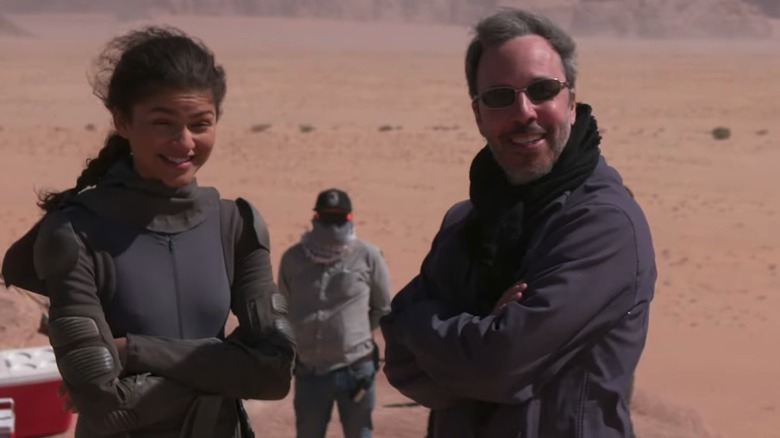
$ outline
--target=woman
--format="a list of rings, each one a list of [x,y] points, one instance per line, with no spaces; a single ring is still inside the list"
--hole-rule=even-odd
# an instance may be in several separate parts
[[[226,89],[225,74],[208,48],[174,28],[149,27],[113,39],[99,58],[94,90],[111,113],[116,131],[111,134],[95,159],[90,160],[72,189],[42,195],[39,205],[45,212],[44,219],[8,250],[2,271],[8,285],[15,284],[50,297],[50,338],[70,401],[79,413],[75,437],[229,437],[252,436],[240,399],[281,399],[289,392],[295,345],[286,318],[286,303],[273,283],[267,230],[260,215],[245,200],[223,201],[215,189],[197,186],[195,174],[208,159],[215,142],[216,127]],[[230,310],[236,315],[240,325],[226,338],[223,330]]]

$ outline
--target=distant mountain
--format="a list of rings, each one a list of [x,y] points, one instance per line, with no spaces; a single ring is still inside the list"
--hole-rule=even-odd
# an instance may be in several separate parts
[[[657,38],[698,37],[766,37],[771,35],[770,17],[780,17],[780,0],[514,0],[251,0],[0,0],[0,10],[9,13],[41,13],[88,12],[111,13],[123,21],[148,17],[159,13],[174,14],[243,15],[337,19],[369,21],[402,21],[424,23],[470,24],[491,11],[503,6],[521,7],[545,13],[563,26],[578,34]]]
[[[28,36],[29,34],[24,30],[7,18],[0,14],[0,36]]]
[[[780,18],[780,1],[776,0],[743,0],[747,3],[756,6],[761,13],[774,18]]]

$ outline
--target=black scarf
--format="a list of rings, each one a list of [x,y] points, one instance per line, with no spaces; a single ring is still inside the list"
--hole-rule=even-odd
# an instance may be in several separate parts
[[[601,139],[595,119],[591,114],[591,106],[577,103],[576,117],[568,142],[549,174],[525,185],[510,185],[504,171],[496,161],[487,145],[475,156],[470,169],[470,199],[475,208],[467,234],[473,254],[477,254],[477,285],[486,294],[478,298],[479,310],[489,312],[495,302],[508,287],[521,279],[516,277],[523,274],[521,264],[527,250],[528,242],[543,218],[540,213],[552,201],[565,193],[578,187],[591,175],[597,164],[600,156],[599,144]]]

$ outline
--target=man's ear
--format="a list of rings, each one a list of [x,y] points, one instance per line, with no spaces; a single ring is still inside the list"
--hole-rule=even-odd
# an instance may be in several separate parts
[[[473,100],[471,106],[472,104],[472,109],[477,127],[480,134],[483,138],[488,139],[483,129],[483,121],[484,121],[482,116],[481,111],[478,100]]]
[[[122,112],[117,109],[111,110],[115,130],[116,130],[119,135],[127,140],[129,128],[129,122],[126,117]]]
[[[472,100],[471,105],[475,120],[478,126],[481,126],[482,118],[481,119],[481,114],[479,106],[479,101],[477,100]]]
[[[576,92],[573,88],[569,90],[569,101],[570,109],[569,107],[571,124],[574,125],[576,118]]]

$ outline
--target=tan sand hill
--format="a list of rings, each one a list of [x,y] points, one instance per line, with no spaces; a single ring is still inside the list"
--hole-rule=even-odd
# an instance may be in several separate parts
[[[780,18],[780,3],[776,0],[744,0],[748,3],[758,7],[759,11],[764,14],[776,18]]]
[[[632,403],[632,418],[637,438],[719,438],[722,436],[707,427],[696,410],[679,406],[665,400],[654,394],[642,390],[635,393]]]
[[[575,33],[583,35],[609,35],[648,38],[713,37],[723,38],[742,37],[755,37],[764,38],[772,35],[772,29],[766,17],[756,13],[755,8],[738,0],[652,0],[648,1],[630,0],[584,0],[577,6],[571,27]]]

